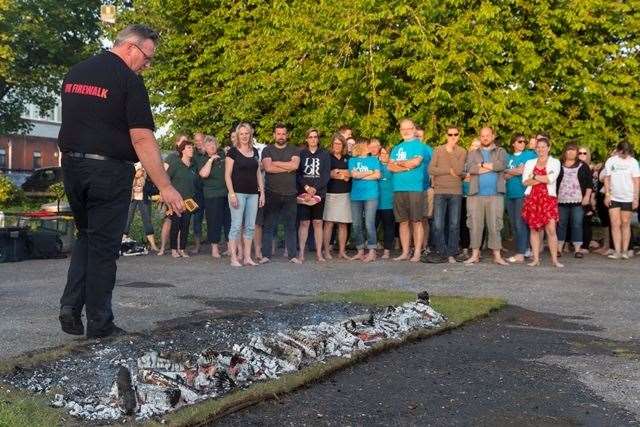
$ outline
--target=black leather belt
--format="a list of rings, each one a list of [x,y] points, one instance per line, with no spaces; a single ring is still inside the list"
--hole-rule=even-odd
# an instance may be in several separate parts
[[[114,161],[123,162],[129,164],[133,164],[133,162],[125,160],[117,159],[111,157],[95,154],[86,153],[72,152],[64,152],[65,155],[76,158],[83,158],[95,160],[105,161],[109,160],[110,161]]]

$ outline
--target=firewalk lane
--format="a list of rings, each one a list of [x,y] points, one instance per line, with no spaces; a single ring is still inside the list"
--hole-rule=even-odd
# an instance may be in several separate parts
[[[268,401],[229,416],[211,425],[235,426],[258,425],[515,425],[640,425],[640,341],[614,341],[593,336],[578,319],[531,311],[511,306],[497,314],[469,326],[380,355],[276,401]]]

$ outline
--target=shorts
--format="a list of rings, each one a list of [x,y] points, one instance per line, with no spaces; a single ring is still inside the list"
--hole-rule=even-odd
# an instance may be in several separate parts
[[[424,194],[425,196],[425,210],[424,219],[430,219],[433,217],[434,199],[434,193],[435,195],[433,188],[428,188],[430,189],[425,190]]]
[[[618,208],[622,210],[620,211],[625,211],[632,212],[633,210],[632,206],[632,202],[625,202],[613,201],[613,199],[610,203],[609,209],[613,209]]]
[[[394,200],[393,209],[396,222],[400,223],[409,221],[416,222],[422,221],[425,216],[426,206],[426,197],[425,192],[422,191],[418,192],[394,192]]]
[[[322,220],[325,206],[325,202],[324,197],[321,201],[312,206],[310,206],[303,204],[298,204],[297,213],[298,221]]]
[[[264,206],[258,208],[255,221],[255,225],[258,226],[263,226],[264,220]]]
[[[352,223],[350,195],[349,193],[327,193],[325,197],[325,208],[322,220],[338,223]]]

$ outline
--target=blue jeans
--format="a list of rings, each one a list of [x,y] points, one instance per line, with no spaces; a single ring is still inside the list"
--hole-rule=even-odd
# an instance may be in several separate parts
[[[583,228],[584,210],[581,204],[559,204],[559,223],[557,231],[558,240],[563,242],[566,241],[567,233],[569,226],[569,221],[571,224],[571,233],[570,237],[572,242],[575,244],[583,244]]]
[[[434,194],[434,204],[432,228],[433,238],[437,252],[442,256],[448,257],[457,255],[459,251],[460,229],[460,213],[462,201],[462,196],[453,194]]]
[[[229,239],[230,241],[239,239],[241,230],[243,230],[243,240],[252,240],[253,238],[255,227],[255,221],[257,213],[259,197],[258,194],[252,194],[236,193],[236,197],[238,202],[238,207],[234,208],[229,201],[229,205],[231,216],[231,224],[229,234]]]
[[[530,231],[522,216],[522,210],[524,198],[507,198],[506,203],[511,229],[513,235],[516,243],[516,252],[519,254],[525,254],[529,247],[529,239]]]
[[[360,250],[365,248],[364,228],[366,228],[367,237],[366,244],[366,249],[376,249],[377,245],[377,237],[375,221],[378,203],[377,199],[362,201],[351,201],[352,221],[352,235],[357,249]],[[363,222],[363,215],[364,217],[364,225]]]

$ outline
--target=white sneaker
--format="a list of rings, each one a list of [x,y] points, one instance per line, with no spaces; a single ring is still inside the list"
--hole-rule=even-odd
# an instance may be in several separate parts
[[[525,252],[524,257],[527,258],[531,258],[532,254],[531,250],[529,249],[528,248]]]

